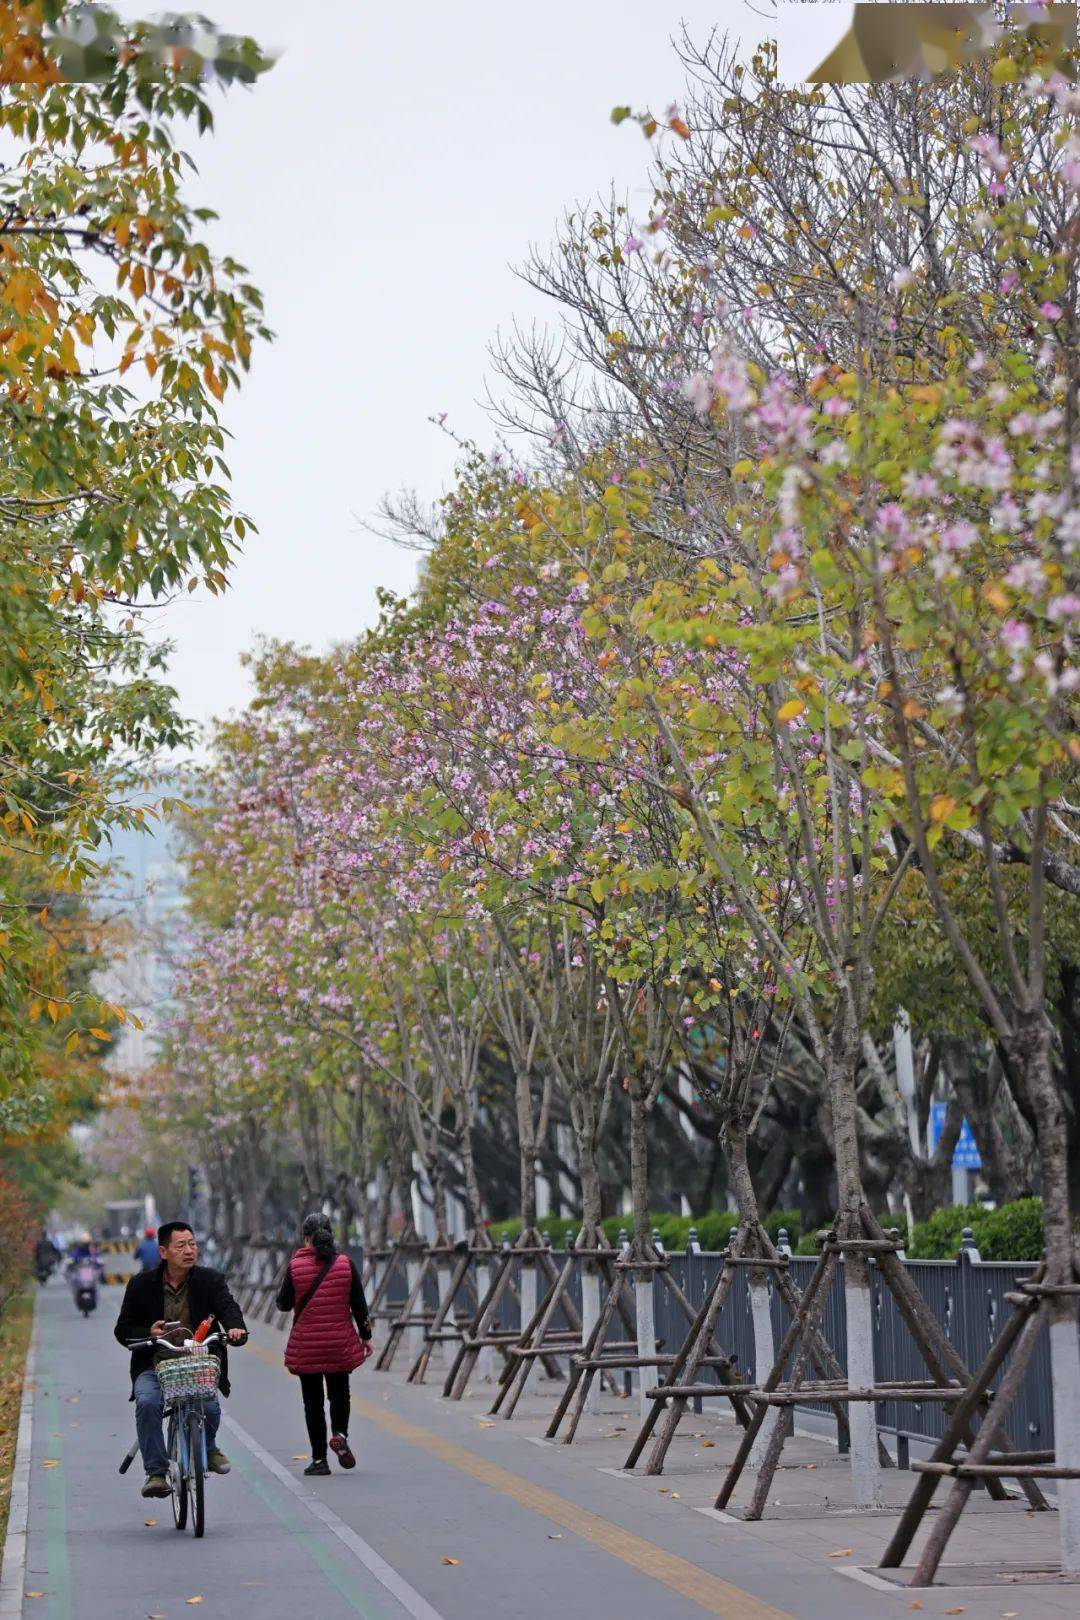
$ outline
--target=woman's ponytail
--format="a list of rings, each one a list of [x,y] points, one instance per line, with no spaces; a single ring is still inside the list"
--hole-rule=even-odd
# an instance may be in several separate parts
[[[328,1216],[320,1212],[313,1212],[304,1219],[302,1227],[302,1237],[310,1240],[317,1259],[324,1264],[333,1259],[336,1249],[331,1223]]]

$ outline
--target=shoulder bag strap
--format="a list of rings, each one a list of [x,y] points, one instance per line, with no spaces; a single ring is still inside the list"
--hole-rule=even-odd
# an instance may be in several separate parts
[[[312,1283],[303,1297],[294,1307],[294,1322],[300,1316],[332,1268],[338,1256],[334,1255],[323,1267]]]

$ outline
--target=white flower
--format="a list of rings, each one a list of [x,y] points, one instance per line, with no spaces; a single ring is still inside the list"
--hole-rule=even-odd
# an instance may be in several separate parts
[[[714,395],[712,380],[706,373],[699,371],[685,378],[681,384],[680,391],[698,414],[704,416],[708,414]]]

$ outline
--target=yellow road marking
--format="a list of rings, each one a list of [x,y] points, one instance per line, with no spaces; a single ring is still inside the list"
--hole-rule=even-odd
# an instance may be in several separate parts
[[[361,1417],[399,1439],[415,1446],[598,1547],[724,1620],[795,1620],[787,1611],[781,1611],[731,1584],[544,1487],[535,1484],[453,1442],[432,1433],[393,1412],[354,1396],[351,1407]],[[246,1351],[285,1372],[280,1358],[250,1342]]]

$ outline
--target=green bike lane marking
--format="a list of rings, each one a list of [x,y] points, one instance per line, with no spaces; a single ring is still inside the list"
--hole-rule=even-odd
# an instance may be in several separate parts
[[[29,1611],[45,1620],[73,1620],[74,1613],[69,1549],[65,1446],[56,1378],[55,1353],[49,1312],[38,1312],[37,1385],[41,1416],[41,1451],[35,1471],[46,1572],[34,1578],[27,1574],[23,1589],[42,1589],[45,1600],[29,1599]],[[307,1528],[306,1517],[274,1482],[265,1478],[258,1462],[233,1455],[233,1466],[247,1488],[291,1533],[304,1553],[363,1620],[390,1620],[389,1611],[372,1596],[358,1590],[356,1565],[337,1556],[316,1531]],[[42,1461],[55,1459],[57,1467],[43,1470]],[[24,1594],[23,1613],[29,1612]]]
[[[45,1591],[45,1614],[49,1620],[70,1620],[73,1613],[70,1564],[67,1540],[67,1492],[64,1463],[64,1439],[61,1428],[52,1336],[48,1313],[40,1310],[37,1314],[39,1339],[37,1380],[43,1418],[42,1449],[45,1456],[39,1460],[39,1473],[42,1495],[43,1539],[47,1573],[41,1577]],[[40,1468],[40,1462],[54,1457],[59,1466],[49,1469]]]
[[[308,1529],[299,1511],[294,1509],[286,1494],[264,1478],[259,1465],[245,1456],[237,1456],[235,1448],[230,1447],[232,1467],[239,1472],[247,1487],[294,1535],[311,1559],[356,1612],[368,1620],[388,1620],[388,1611],[374,1598],[357,1590],[355,1565],[348,1564],[336,1554],[317,1533]]]

